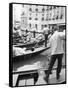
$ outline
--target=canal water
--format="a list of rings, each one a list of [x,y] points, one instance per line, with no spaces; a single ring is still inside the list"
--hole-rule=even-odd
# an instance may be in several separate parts
[[[50,58],[50,54],[49,56],[50,49],[47,50],[38,55],[34,57],[28,58],[26,60],[26,58],[23,60],[13,62],[13,70],[14,72],[23,70],[24,68],[24,71],[31,70],[35,68],[35,69],[42,68],[42,67],[46,69],[48,68]],[[64,54],[62,62],[63,65],[65,65],[65,54]],[[54,65],[55,68],[57,65],[57,59]]]

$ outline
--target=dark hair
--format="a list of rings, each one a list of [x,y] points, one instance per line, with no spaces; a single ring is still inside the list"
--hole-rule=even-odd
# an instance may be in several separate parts
[[[55,25],[54,27],[54,31],[58,31],[59,29],[58,25]]]
[[[47,27],[46,23],[44,26]]]

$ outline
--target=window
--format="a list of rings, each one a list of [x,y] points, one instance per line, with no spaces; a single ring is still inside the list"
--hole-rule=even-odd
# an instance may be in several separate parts
[[[43,13],[45,10],[45,8],[43,8],[42,11]]]
[[[48,21],[48,18],[46,18],[46,21]]]
[[[51,20],[51,12],[49,15],[49,20]]]
[[[21,6],[24,7],[24,4]]]
[[[41,15],[44,16],[44,14]]]
[[[44,17],[42,17],[42,21],[44,21]]]
[[[61,13],[60,19],[64,18],[63,17],[63,15]]]
[[[64,16],[63,10],[63,6],[61,9],[60,19],[63,19],[63,14]]]
[[[52,10],[52,6],[51,7],[50,5],[49,10]]]
[[[32,8],[29,8],[29,11],[32,11]]]
[[[52,20],[55,20],[55,17],[53,16]]]
[[[31,27],[31,22],[29,25],[30,29]]]
[[[38,20],[38,18],[35,18],[35,20]]]
[[[56,17],[56,20],[58,20],[58,14]]]
[[[46,10],[49,10],[49,6],[48,5]]]
[[[25,13],[23,11],[21,15],[25,15]]]
[[[33,14],[30,13],[29,15],[31,16]]]
[[[38,12],[38,8],[36,8],[35,11]]]
[[[36,30],[38,26],[36,23],[35,26]]]
[[[47,12],[46,16],[46,20],[47,22],[49,18],[49,14]]]
[[[44,27],[44,25],[41,25],[41,29],[45,28]]]
[[[56,6],[53,6],[53,9],[56,9]]]
[[[38,16],[37,12],[36,15],[37,16]]]
[[[30,20],[33,18],[29,17],[29,21]]]

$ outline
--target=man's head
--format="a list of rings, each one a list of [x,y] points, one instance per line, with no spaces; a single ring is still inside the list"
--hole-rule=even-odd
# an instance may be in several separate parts
[[[57,25],[54,26],[54,31],[59,31],[59,26]]]
[[[45,28],[49,28],[49,25],[45,24],[44,27]]]

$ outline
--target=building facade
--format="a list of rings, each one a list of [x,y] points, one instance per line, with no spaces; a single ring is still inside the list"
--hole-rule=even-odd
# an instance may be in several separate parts
[[[52,6],[48,5],[50,6],[44,5],[46,6],[42,5],[44,6],[38,5],[30,5],[20,4],[22,5],[18,5],[19,7],[16,11],[16,8],[17,6],[14,6],[14,17],[13,15],[14,19],[13,17],[14,26],[18,25],[18,23],[15,22],[19,22],[19,26],[22,28],[20,29],[25,29],[23,30],[28,29],[29,31],[32,30],[30,31],[36,30],[34,31],[40,32],[38,31],[42,32],[44,25],[49,25],[49,27],[53,27],[51,26],[55,24],[62,25],[60,24],[65,25],[65,7],[61,6]],[[19,13],[18,11],[19,8]]]

